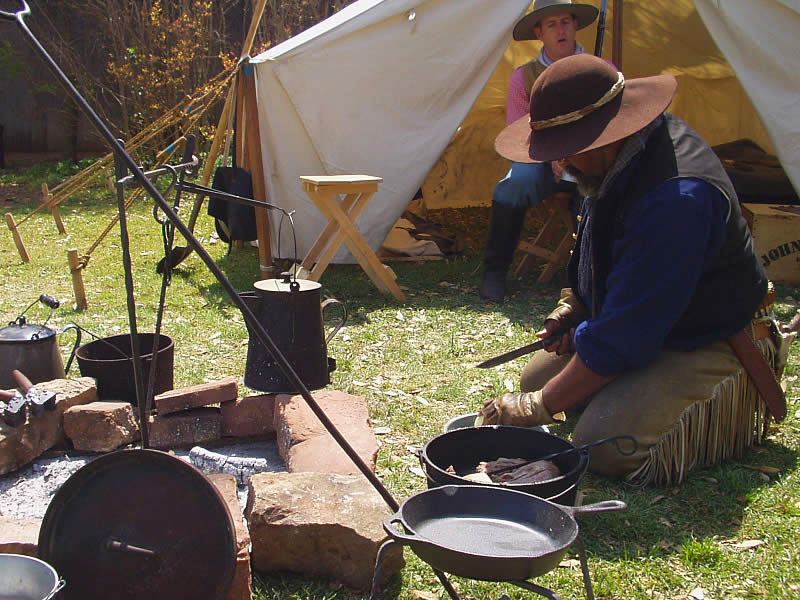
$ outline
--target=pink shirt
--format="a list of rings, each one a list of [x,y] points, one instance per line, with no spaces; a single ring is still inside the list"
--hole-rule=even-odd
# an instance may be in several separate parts
[[[524,75],[522,65],[513,71],[509,84],[506,108],[506,125],[509,125],[521,117],[529,114],[530,108],[530,100],[526,91]]]

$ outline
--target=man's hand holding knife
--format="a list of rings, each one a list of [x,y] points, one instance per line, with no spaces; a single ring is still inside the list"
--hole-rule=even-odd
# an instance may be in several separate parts
[[[545,404],[543,396],[543,390],[516,394],[508,393],[496,398],[486,400],[479,413],[475,423],[489,425],[494,424],[524,426],[543,425],[566,420],[564,413],[559,411],[554,416]],[[539,339],[546,339],[547,343],[542,348],[549,352],[555,352],[558,356],[574,353],[574,341],[575,327],[569,327],[556,318],[546,319],[543,329],[535,334]]]

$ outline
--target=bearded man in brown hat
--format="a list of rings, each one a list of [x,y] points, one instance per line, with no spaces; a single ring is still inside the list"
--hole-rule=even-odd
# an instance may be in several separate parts
[[[502,180],[497,183],[493,192],[492,209],[484,258],[484,272],[479,294],[485,301],[502,302],[505,296],[507,274],[519,239],[527,209],[534,207],[556,191],[575,193],[575,181],[568,177],[563,179],[559,165],[514,162]],[[583,53],[583,49],[576,39],[576,32],[594,22],[599,12],[593,5],[574,3],[569,0],[536,0],[533,11],[523,17],[513,28],[513,40],[541,40],[543,46],[538,56],[516,69],[510,78],[506,105],[506,123],[510,124],[522,116],[527,116],[531,89],[535,81],[548,66],[565,57]]]
[[[761,438],[770,414],[780,421],[786,413],[785,403],[774,376],[779,356],[780,335],[769,331],[770,320],[761,314],[769,283],[757,257],[732,184],[711,148],[684,122],[665,112],[678,85],[674,77],[665,75],[629,80],[601,58],[580,55],[565,58],[546,70],[533,85],[529,114],[504,129],[494,142],[497,152],[515,162],[559,161],[576,179],[584,197],[575,247],[568,269],[569,282],[555,311],[549,315],[539,337],[567,331],[543,351],[535,353],[521,375],[521,392],[487,400],[481,410],[485,422],[525,426],[552,423],[565,410],[582,409],[571,440],[578,445],[617,435],[634,435],[639,449],[625,457],[610,443],[591,450],[590,469],[638,483],[676,484],[682,480],[689,469],[737,456]]]

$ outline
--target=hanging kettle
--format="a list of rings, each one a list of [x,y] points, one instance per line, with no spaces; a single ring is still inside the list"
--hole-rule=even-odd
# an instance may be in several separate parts
[[[321,301],[321,284],[311,280],[293,279],[287,276],[283,279],[270,279],[258,281],[254,284],[256,292],[245,292],[238,294],[257,318],[308,390],[317,390],[330,384],[330,374],[336,367],[335,359],[327,357],[327,344],[346,322],[347,314],[344,304],[332,298]],[[271,354],[247,324],[249,338],[244,383],[249,388],[269,393],[296,393],[300,392],[284,374]],[[326,338],[323,323],[324,309],[333,304],[341,306],[342,318]]]
[[[12,370],[19,370],[34,384],[45,381],[64,378],[69,369],[81,339],[81,331],[76,325],[72,324],[66,326],[58,332],[46,326],[28,323],[24,314],[38,301],[54,310],[61,305],[58,300],[43,293],[39,298],[28,306],[16,319],[0,330],[0,389],[14,389],[17,384],[12,374]],[[70,329],[76,330],[76,339],[65,368],[56,336]]]

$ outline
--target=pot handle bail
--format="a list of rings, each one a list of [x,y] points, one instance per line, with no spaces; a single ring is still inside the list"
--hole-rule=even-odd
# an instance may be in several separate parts
[[[55,587],[43,600],[50,600],[55,597],[58,592],[66,586],[66,579],[60,578]]]
[[[68,360],[65,367],[65,377],[69,372],[69,370],[81,341],[81,328],[75,324],[68,324],[59,331],[59,335],[73,328],[76,332],[76,338],[74,343]]]
[[[325,299],[321,304],[321,310],[323,314],[323,320],[324,318],[324,311],[326,307],[332,304],[336,304],[340,305],[342,312],[342,316],[340,321],[325,339],[326,345],[344,325],[347,319],[347,311],[345,305],[341,302],[334,298]]]

